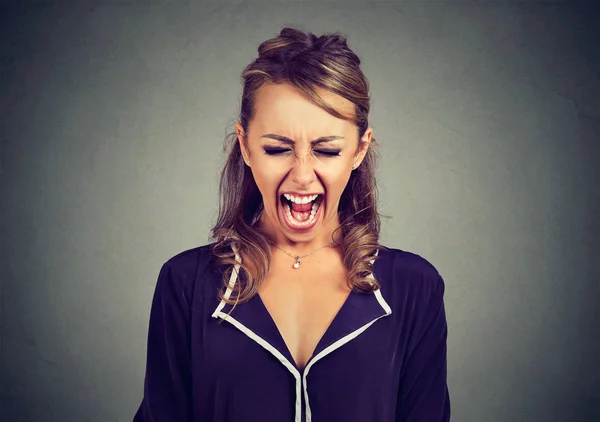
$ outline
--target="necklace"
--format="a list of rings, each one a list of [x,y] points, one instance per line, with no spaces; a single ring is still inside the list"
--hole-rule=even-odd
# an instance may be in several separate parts
[[[285,253],[296,260],[296,261],[293,265],[293,269],[298,269],[301,263],[300,258],[303,258],[310,255],[315,252],[331,245],[334,243],[333,241],[328,244],[313,251],[308,254],[302,256],[294,255],[291,254],[284,250],[274,243],[272,241],[268,240],[268,242],[279,249],[283,252]]]

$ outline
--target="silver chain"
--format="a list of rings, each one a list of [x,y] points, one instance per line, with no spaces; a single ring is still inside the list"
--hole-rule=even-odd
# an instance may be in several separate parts
[[[328,244],[317,249],[303,256],[293,255],[284,250],[277,245],[271,241],[267,239],[268,242],[279,249],[280,250],[296,260],[296,261],[292,267],[296,269],[299,268],[301,262],[300,259],[306,257],[319,250],[332,245],[334,243],[333,241]]]

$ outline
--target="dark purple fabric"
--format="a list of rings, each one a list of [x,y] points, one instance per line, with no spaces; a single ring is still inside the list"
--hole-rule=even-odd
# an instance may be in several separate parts
[[[143,397],[133,422],[295,422],[393,422],[441,422],[450,420],[450,405],[447,378],[446,348],[447,326],[443,299],[445,286],[442,278],[433,265],[418,255],[392,248],[379,250],[379,256],[374,265],[374,273],[381,286],[381,296],[391,309],[390,315],[374,294],[351,293],[318,345],[307,366],[314,362],[305,377],[310,415],[305,410],[303,371],[298,370],[284,341],[259,296],[235,307],[231,316],[246,332],[228,321],[211,316],[219,304],[217,293],[222,284],[222,270],[211,256],[211,244],[181,252],[167,261],[160,270],[150,312],[146,368]],[[247,334],[248,330],[268,344],[267,348]],[[376,319],[374,323],[356,336],[357,330]],[[301,385],[301,400],[297,402],[297,387]],[[297,384],[295,370],[300,376],[301,384]],[[223,310],[226,314],[232,308],[226,305]]]

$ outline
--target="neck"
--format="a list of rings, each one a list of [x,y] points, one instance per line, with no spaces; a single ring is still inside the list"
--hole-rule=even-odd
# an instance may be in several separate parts
[[[336,234],[334,239],[333,233],[338,225],[330,229],[325,229],[312,238],[305,241],[301,240],[296,241],[287,237],[280,230],[274,229],[274,225],[270,224],[263,213],[256,225],[257,229],[267,236],[272,243],[289,252],[294,254],[301,255],[306,254],[331,243],[335,239],[337,243],[341,243],[341,232],[339,229]],[[330,247],[336,247],[336,244],[332,243]]]

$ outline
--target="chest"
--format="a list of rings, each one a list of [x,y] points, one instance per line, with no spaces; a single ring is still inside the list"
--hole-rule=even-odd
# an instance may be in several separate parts
[[[341,262],[331,263],[327,265],[316,265],[306,266],[295,269],[283,263],[273,262],[270,271],[258,290],[261,299],[279,331],[299,369],[303,369],[323,335],[348,297],[351,290],[347,284],[347,272]]]

